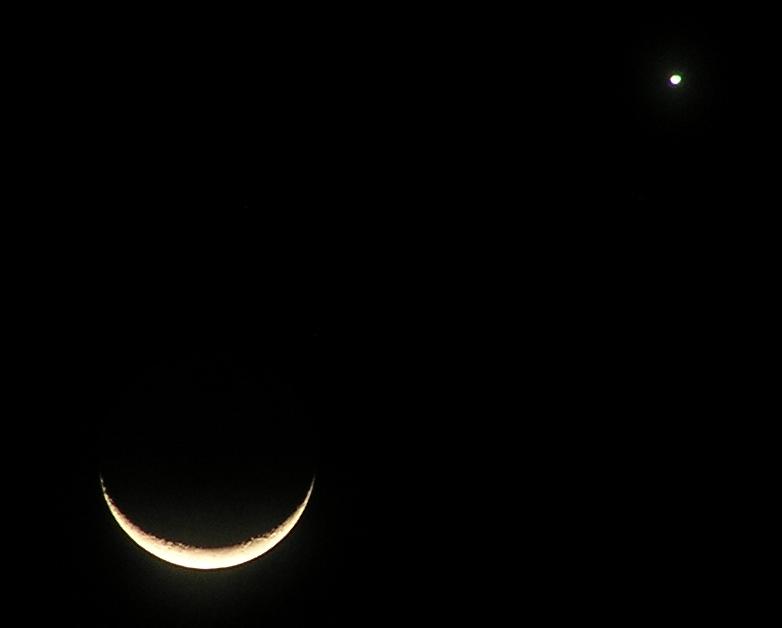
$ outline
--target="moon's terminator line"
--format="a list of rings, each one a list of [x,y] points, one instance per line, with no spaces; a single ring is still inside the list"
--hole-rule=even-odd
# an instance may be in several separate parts
[[[102,476],[100,480],[103,496],[114,518],[125,533],[144,550],[169,563],[189,568],[205,570],[227,568],[253,560],[272,549],[292,530],[302,515],[307,505],[314,486],[314,477],[303,501],[292,514],[279,525],[260,535],[255,536],[240,544],[215,548],[192,546],[160,538],[145,531],[135,524],[117,507],[107,491]]]

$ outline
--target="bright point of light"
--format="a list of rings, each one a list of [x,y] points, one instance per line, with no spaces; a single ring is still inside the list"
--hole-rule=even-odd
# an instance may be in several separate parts
[[[681,83],[682,79],[681,75],[677,74],[673,74],[670,78],[669,80],[672,85],[678,85]]]

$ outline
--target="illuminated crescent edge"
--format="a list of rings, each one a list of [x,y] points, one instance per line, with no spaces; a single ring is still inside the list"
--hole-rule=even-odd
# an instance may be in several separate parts
[[[102,477],[100,479],[103,496],[114,518],[124,532],[140,547],[151,554],[167,562],[184,567],[203,570],[220,569],[235,566],[253,560],[275,547],[295,526],[306,508],[314,486],[315,478],[313,478],[304,500],[290,516],[279,525],[259,536],[255,536],[240,544],[215,548],[206,548],[188,545],[160,538],[145,531],[131,521],[116,505],[108,493]]]

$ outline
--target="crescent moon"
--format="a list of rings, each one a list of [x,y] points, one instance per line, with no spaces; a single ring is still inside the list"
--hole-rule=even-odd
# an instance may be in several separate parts
[[[112,515],[123,531],[141,548],[160,559],[176,565],[194,569],[209,570],[227,568],[251,561],[272,549],[293,529],[302,515],[309,501],[314,485],[313,479],[303,501],[289,517],[279,525],[267,532],[236,545],[214,548],[207,548],[188,545],[160,538],[145,531],[131,521],[116,505],[108,493],[102,477],[100,479],[103,496]]]

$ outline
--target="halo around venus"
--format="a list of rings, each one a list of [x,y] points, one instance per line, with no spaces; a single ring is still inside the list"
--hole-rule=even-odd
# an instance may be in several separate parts
[[[208,570],[232,567],[252,560],[271,550],[294,528],[306,508],[314,486],[314,477],[304,499],[292,514],[279,525],[260,535],[255,536],[240,544],[215,548],[205,548],[183,544],[160,538],[145,531],[131,521],[116,505],[108,493],[102,477],[100,479],[103,496],[112,515],[124,532],[140,547],[156,557],[173,564],[194,569]]]

